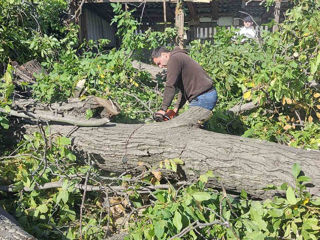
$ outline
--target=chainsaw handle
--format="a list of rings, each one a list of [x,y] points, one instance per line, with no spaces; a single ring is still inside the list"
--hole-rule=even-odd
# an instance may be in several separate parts
[[[156,122],[160,122],[170,120],[170,119],[166,114],[162,114],[157,112],[153,114],[153,118]]]

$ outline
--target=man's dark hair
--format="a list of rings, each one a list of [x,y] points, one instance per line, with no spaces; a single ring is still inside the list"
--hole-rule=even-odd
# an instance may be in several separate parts
[[[155,49],[154,49],[151,55],[152,60],[153,58],[157,58],[161,56],[161,53],[166,53],[170,52],[167,48],[163,47],[159,47]]]
[[[245,22],[249,22],[253,23],[253,21],[251,17],[250,16],[246,16],[243,20]]]

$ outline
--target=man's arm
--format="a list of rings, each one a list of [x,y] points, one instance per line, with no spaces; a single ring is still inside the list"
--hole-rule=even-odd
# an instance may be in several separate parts
[[[175,86],[166,86],[164,90],[163,96],[163,100],[162,103],[161,110],[166,111],[168,108],[170,106],[175,94]]]
[[[166,85],[164,90],[163,99],[161,110],[166,111],[171,104],[175,94],[176,83],[177,83],[180,73],[181,75],[182,65],[179,59],[178,59],[174,56],[172,56],[169,61],[167,67],[167,76]]]
[[[175,104],[174,111],[177,113],[179,109],[183,107],[183,106],[186,102],[186,97],[185,99],[184,95],[180,89],[179,88],[178,96],[177,100]]]

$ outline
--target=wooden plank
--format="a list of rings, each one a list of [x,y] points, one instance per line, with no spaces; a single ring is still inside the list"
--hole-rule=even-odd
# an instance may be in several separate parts
[[[211,4],[211,15],[213,20],[217,20],[219,18],[218,5],[218,1],[212,1]]]
[[[188,24],[196,25],[199,24],[199,19],[196,8],[195,9],[194,3],[190,2],[186,2],[186,4],[190,12],[192,20],[192,22]]]

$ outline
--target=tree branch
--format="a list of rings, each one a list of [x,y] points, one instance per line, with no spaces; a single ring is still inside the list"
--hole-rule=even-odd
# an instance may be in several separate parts
[[[93,119],[85,120],[78,120],[69,118],[42,114],[35,114],[31,112],[25,111],[20,112],[13,110],[9,112],[2,108],[0,108],[0,112],[7,114],[11,116],[19,117],[34,120],[49,121],[69,124],[82,127],[95,127],[104,125],[110,122],[111,121],[107,118],[98,119],[92,120]]]

